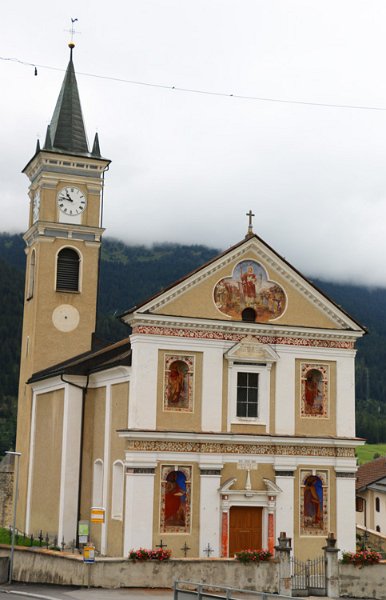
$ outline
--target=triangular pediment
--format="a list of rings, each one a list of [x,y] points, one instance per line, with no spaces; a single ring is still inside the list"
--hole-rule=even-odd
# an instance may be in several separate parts
[[[278,354],[268,345],[264,345],[260,343],[253,336],[248,335],[238,343],[225,353],[225,358],[230,361],[235,361],[267,363],[275,363],[278,359]]]
[[[362,327],[256,235],[246,239],[144,303],[121,316],[123,320],[130,323],[134,317],[138,317],[142,314],[163,315],[169,317],[189,318],[233,322],[245,321],[244,309],[254,310],[253,322],[284,326],[347,330],[363,332]]]

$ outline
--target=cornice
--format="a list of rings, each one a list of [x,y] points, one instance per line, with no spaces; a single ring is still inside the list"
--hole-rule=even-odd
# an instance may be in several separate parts
[[[152,336],[166,336],[192,339],[223,340],[237,343],[250,335],[256,343],[275,345],[334,347],[352,350],[357,339],[363,334],[357,331],[319,329],[294,326],[281,326],[274,324],[266,324],[219,321],[181,317],[158,315],[137,315],[130,320],[133,332],[133,338],[137,335]]]
[[[38,239],[62,238],[69,241],[74,240],[87,242],[100,243],[102,234],[106,230],[103,228],[78,224],[74,225],[66,223],[51,222],[45,221],[38,221],[32,225],[24,235],[23,238],[27,246],[31,245]]]

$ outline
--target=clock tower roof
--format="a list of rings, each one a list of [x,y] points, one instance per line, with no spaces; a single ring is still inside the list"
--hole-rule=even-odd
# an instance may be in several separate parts
[[[52,118],[47,130],[46,140],[43,149],[51,151],[79,155],[94,156],[93,152],[90,153],[84,123],[74,66],[72,56],[73,45],[70,45],[71,52],[69,61],[65,75]]]
[[[72,56],[72,47],[70,59],[66,72],[50,125],[50,137],[51,147],[49,149],[78,154],[89,154],[88,145],[82,112]]]

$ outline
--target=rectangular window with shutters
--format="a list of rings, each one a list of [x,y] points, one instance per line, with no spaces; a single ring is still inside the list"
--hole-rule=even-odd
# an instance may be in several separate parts
[[[259,377],[258,373],[244,372],[237,372],[237,417],[258,418],[258,389]]]

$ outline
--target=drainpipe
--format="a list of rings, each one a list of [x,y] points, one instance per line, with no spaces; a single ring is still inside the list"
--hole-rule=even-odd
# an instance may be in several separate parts
[[[97,284],[96,308],[95,323],[95,330],[92,336],[91,345],[93,349],[96,345],[96,338],[97,322],[99,310],[100,298],[100,282],[101,260],[101,241],[98,251]],[[102,173],[101,203],[100,218],[100,227],[103,228],[104,197],[105,173],[110,169],[108,164]]]

